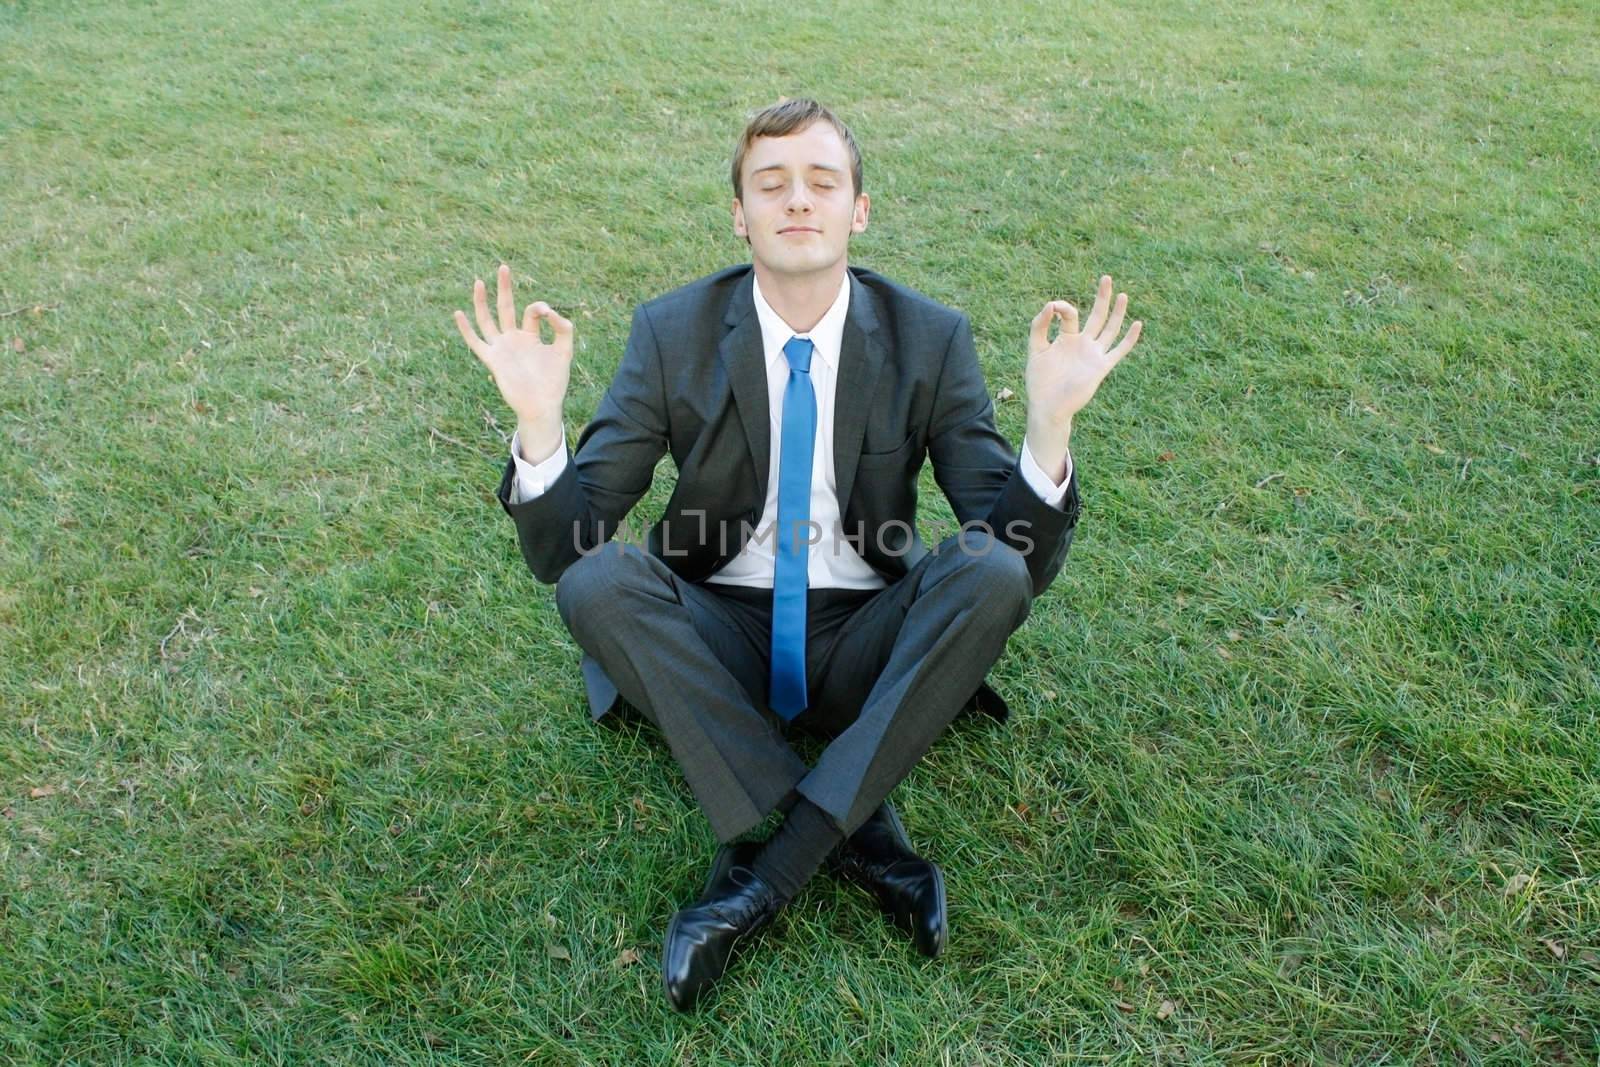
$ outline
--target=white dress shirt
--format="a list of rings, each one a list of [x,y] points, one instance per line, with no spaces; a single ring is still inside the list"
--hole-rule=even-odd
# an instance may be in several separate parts
[[[771,445],[766,499],[754,533],[742,551],[705,582],[771,589],[773,585],[777,538],[771,527],[776,523],[783,400],[790,367],[782,347],[793,337],[809,338],[814,344],[810,372],[817,405],[817,436],[814,448],[809,519],[820,528],[820,541],[808,546],[808,587],[817,588],[879,589],[887,584],[844,537],[833,457],[834,404],[842,336],[850,295],[848,274],[844,275],[835,301],[810,331],[797,334],[764,299],[758,279],[754,279],[754,302],[762,334],[769,399]],[[516,433],[510,445],[516,472],[509,502],[521,504],[543,493],[561,474],[569,459],[566,442],[544,461],[533,465],[522,458]],[[1072,475],[1072,459],[1068,453],[1064,479],[1058,484],[1052,483],[1034,457],[1025,439],[1020,461],[1021,473],[1037,494],[1052,507],[1060,508]]]

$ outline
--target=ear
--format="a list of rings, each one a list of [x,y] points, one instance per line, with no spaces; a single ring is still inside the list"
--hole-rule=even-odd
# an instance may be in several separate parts
[[[867,194],[863,193],[856,198],[855,208],[851,228],[852,233],[864,232],[867,227],[870,207],[870,199]]]
[[[735,236],[747,237],[747,230],[742,209],[742,205],[738,197],[734,197],[732,204],[732,212]]]

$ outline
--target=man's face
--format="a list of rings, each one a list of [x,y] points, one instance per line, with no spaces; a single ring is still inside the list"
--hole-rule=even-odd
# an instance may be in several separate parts
[[[826,271],[845,259],[849,235],[866,230],[870,200],[865,194],[853,195],[849,150],[831,123],[816,121],[801,131],[782,137],[759,137],[751,144],[742,165],[743,198],[732,201],[735,235],[749,238],[753,259],[774,274],[803,275]]]

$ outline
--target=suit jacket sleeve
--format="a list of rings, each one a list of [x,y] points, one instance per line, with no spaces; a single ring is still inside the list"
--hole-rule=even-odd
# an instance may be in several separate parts
[[[554,585],[570,564],[599,548],[614,536],[623,518],[650,487],[657,463],[668,447],[667,411],[658,345],[646,310],[637,306],[626,347],[613,380],[578,439],[576,450],[555,481],[540,495],[520,504],[510,502],[517,469],[509,458],[496,495],[515,524],[522,555],[537,580]]]
[[[996,428],[994,406],[979,365],[969,319],[961,313],[949,340],[935,396],[927,449],[936,481],[962,525],[984,523],[1000,539],[1022,552],[1033,580],[1033,596],[1039,596],[1054,579],[1064,563],[1080,510],[1075,463],[1060,509],[1047,504],[1028,483],[1021,470],[1021,459]]]

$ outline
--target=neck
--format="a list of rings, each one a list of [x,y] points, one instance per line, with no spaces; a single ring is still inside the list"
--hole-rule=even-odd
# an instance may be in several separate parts
[[[841,284],[847,268],[846,260],[841,259],[838,264],[818,272],[800,275],[776,274],[759,262],[753,264],[763,297],[772,308],[796,334],[812,330],[838,297]]]

